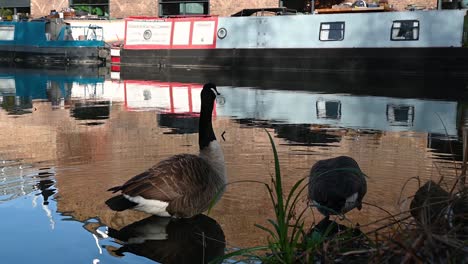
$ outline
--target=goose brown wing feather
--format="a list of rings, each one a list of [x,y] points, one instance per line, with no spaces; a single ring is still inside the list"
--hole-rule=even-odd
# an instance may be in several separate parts
[[[204,182],[208,178],[207,175],[211,170],[208,164],[197,155],[183,154],[181,155],[176,155],[160,162],[148,170],[134,177],[125,183],[121,188],[123,193],[130,196],[140,196],[146,199],[150,199],[170,202],[181,197],[200,192],[204,189]]]

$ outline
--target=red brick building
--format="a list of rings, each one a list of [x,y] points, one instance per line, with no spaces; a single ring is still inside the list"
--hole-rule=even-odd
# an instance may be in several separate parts
[[[151,16],[174,15],[207,14],[225,16],[235,13],[245,8],[276,7],[283,6],[295,9],[302,12],[307,11],[307,5],[311,0],[238,0],[234,1],[230,0],[142,0],[138,1],[130,0],[0,0],[0,6],[13,9],[18,12],[25,12],[29,11],[32,17],[42,17],[50,14],[51,10],[61,11],[62,9],[73,8],[80,14],[92,14],[100,17],[119,18],[130,16]],[[366,0],[369,2],[380,2],[385,1],[397,10],[403,10],[409,5],[415,5],[430,9],[437,8],[438,1],[442,1],[445,6],[452,5],[460,0]],[[315,4],[316,8],[327,7],[339,3],[347,1],[345,0],[315,0]]]

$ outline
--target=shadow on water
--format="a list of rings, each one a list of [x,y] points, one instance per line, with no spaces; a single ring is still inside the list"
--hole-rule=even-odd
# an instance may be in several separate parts
[[[158,123],[160,127],[170,128],[172,130],[169,132],[165,132],[165,134],[189,134],[198,133],[198,118],[191,115],[183,114],[159,113],[157,115]]]
[[[340,142],[342,140],[341,136],[329,134],[327,130],[317,129],[312,130],[310,124],[281,124],[281,123],[269,120],[241,119],[234,120],[245,127],[267,128],[271,128],[275,131],[276,137],[285,139],[289,142],[291,146],[295,145],[312,146],[333,146],[329,144]]]
[[[192,263],[207,263],[224,254],[225,246],[225,238],[224,233],[220,225],[213,219],[205,215],[198,215],[192,218],[188,219],[160,218],[162,217],[152,216],[126,226],[119,230],[109,229],[108,235],[123,245],[119,248],[115,248],[111,245],[106,247],[109,252],[118,257],[124,256],[127,252],[146,257],[161,263],[175,264]]]

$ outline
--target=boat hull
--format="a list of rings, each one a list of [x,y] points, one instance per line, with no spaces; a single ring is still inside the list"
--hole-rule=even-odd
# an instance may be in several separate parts
[[[96,47],[48,47],[26,46],[22,47],[18,46],[14,47],[8,47],[2,46],[0,49],[0,62],[9,62],[17,64],[50,65],[58,64],[65,65],[96,65],[101,66],[105,65],[107,52],[104,48]]]
[[[148,66],[162,68],[202,69],[214,69],[218,70],[271,72],[280,71],[321,72],[385,72],[424,74],[468,74],[468,48],[445,47],[441,48],[318,48],[296,49],[137,49],[122,49],[121,54],[121,65],[134,66]]]

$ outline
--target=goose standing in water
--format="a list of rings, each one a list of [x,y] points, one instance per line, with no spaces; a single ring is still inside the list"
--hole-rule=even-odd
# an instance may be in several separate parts
[[[308,193],[309,199],[326,218],[330,215],[341,215],[355,208],[361,209],[362,205],[362,200],[367,190],[367,186],[365,176],[360,169],[356,161],[350,157],[346,156],[339,157],[318,161],[311,169],[309,177]]]
[[[132,178],[120,186],[113,187],[108,190],[114,192],[121,191],[122,194],[109,199],[106,203],[113,210],[122,211],[126,209],[133,209],[160,216],[167,217],[187,218],[199,214],[208,209],[209,205],[219,192],[223,190],[227,181],[223,153],[214,133],[212,125],[212,114],[216,97],[219,94],[214,84],[208,83],[203,86],[201,93],[201,109],[199,123],[199,155],[187,154],[180,154],[165,159],[146,171]]]

